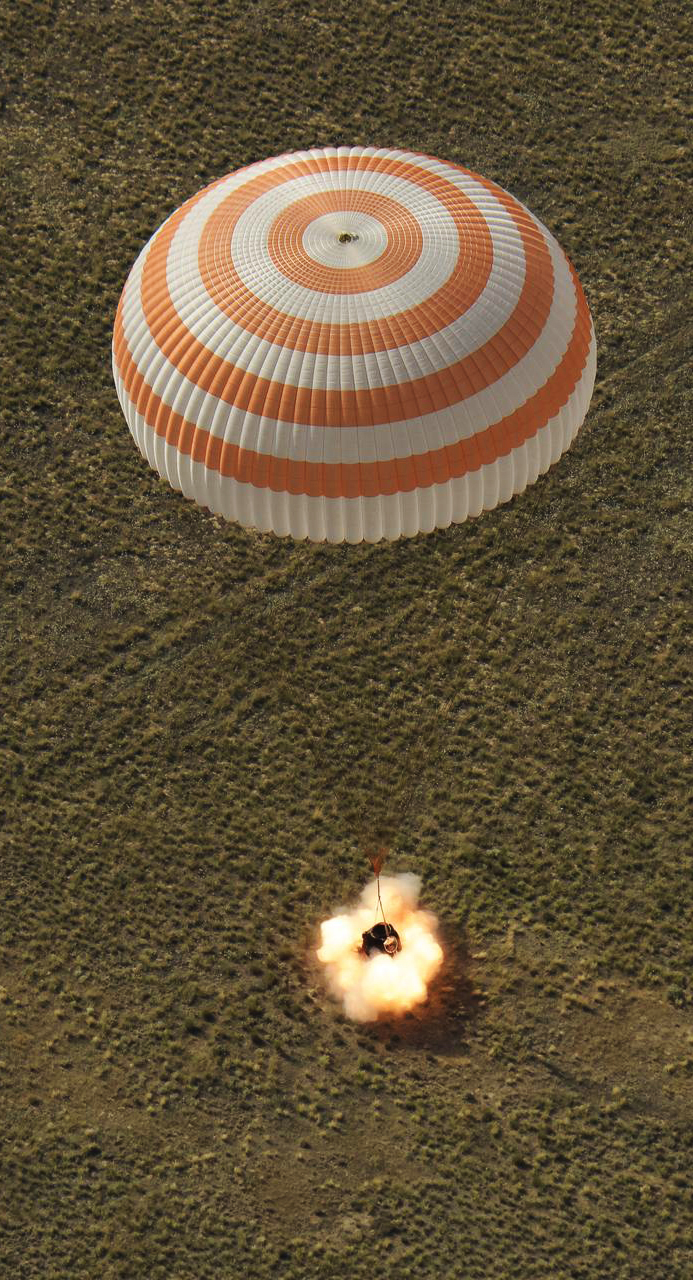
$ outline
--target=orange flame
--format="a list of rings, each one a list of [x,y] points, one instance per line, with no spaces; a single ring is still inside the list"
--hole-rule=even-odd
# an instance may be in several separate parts
[[[364,887],[358,906],[321,923],[321,945],[317,952],[318,959],[325,964],[332,989],[342,999],[347,1015],[359,1021],[372,1021],[383,1015],[400,1015],[426,999],[428,985],[442,963],[443,952],[435,936],[436,916],[417,907],[421,884],[419,876],[407,873],[380,879],[381,896],[387,920],[392,923],[400,935],[402,950],[392,957],[380,953],[367,959],[359,950],[363,932],[374,924],[378,908],[376,880]]]

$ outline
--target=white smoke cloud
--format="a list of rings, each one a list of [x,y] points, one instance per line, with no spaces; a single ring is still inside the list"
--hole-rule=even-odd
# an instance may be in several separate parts
[[[392,957],[379,953],[368,958],[359,951],[363,932],[370,928],[379,917],[376,880],[371,881],[362,891],[358,904],[321,924],[321,945],[317,953],[318,959],[325,965],[331,989],[342,1000],[346,1015],[360,1022],[374,1021],[381,1015],[396,1015],[404,1013],[426,999],[428,985],[442,963],[443,953],[435,935],[437,920],[432,913],[417,908],[422,883],[419,876],[411,873],[380,877],[380,891],[386,918],[399,933],[402,949]]]

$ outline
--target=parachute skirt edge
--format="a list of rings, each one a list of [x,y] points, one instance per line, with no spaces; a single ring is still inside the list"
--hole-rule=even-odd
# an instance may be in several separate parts
[[[173,488],[192,501],[227,520],[264,533],[301,540],[330,543],[391,541],[459,524],[511,500],[545,473],[573,443],[588,410],[596,374],[596,343],[592,325],[588,354],[582,374],[566,403],[536,434],[494,461],[448,481],[393,494],[333,498],[277,491],[227,477],[169,444],[150,427],[129,398],[114,357],[113,372],[119,399],[132,435],[143,457]]]

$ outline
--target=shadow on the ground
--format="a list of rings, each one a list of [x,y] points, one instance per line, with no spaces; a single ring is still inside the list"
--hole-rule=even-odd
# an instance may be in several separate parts
[[[464,1053],[468,1049],[469,1033],[472,1025],[485,1006],[485,995],[477,989],[471,974],[473,960],[466,931],[441,930],[439,935],[444,954],[443,966],[431,985],[428,999],[409,1013],[397,1018],[382,1018],[368,1028],[372,1035],[385,1042],[391,1050],[414,1048],[452,1054]]]

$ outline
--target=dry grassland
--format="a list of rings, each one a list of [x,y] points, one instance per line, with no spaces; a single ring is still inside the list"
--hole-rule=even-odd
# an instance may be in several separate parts
[[[0,992],[0,1274],[11,1280],[312,1280],[397,1275],[402,1280],[682,1280],[693,1275],[690,578],[691,570],[691,18],[685,3],[307,3],[34,3],[4,8],[0,113],[3,506],[4,567]],[[527,202],[563,242],[582,278],[598,329],[599,371],[594,406],[572,452],[526,496],[476,522],[392,546],[301,546],[225,525],[166,489],[136,453],[111,386],[110,333],[119,291],[141,245],[170,211],[209,180],[251,160],[310,145],[346,142],[400,146],[455,160],[496,180]],[[427,1008],[396,1025],[349,1025],[325,992],[314,956],[317,923],[364,883],[364,842],[378,837],[392,843],[391,869],[421,872],[425,902],[439,913],[449,958]]]

